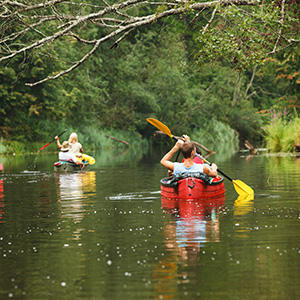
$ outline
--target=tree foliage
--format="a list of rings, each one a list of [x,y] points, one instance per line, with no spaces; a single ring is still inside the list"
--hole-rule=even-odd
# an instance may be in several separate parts
[[[195,132],[209,128],[209,123],[215,120],[227,124],[240,134],[241,139],[257,141],[261,138],[261,126],[269,120],[263,114],[275,107],[298,108],[300,80],[299,71],[299,7],[297,1],[255,1],[237,0],[201,2],[189,1],[106,1],[96,4],[92,1],[7,1],[0,1],[0,132],[2,137],[33,141],[41,139],[68,126],[87,133],[86,128],[99,128],[124,129],[146,134],[151,132],[145,121],[146,116],[156,117],[177,132]]]
[[[264,59],[288,47],[293,47],[294,43],[299,42],[299,32],[299,10],[297,2],[293,1],[288,2],[284,1],[272,2],[274,1],[265,1],[257,7],[241,7],[234,5],[227,7],[216,7],[214,12],[218,15],[218,19],[214,21],[214,25],[202,31],[199,35],[198,39],[200,46],[200,50],[198,54],[199,62],[204,61],[208,59],[213,61],[221,59],[228,62],[234,67],[241,70],[245,70],[255,66],[261,64]]]

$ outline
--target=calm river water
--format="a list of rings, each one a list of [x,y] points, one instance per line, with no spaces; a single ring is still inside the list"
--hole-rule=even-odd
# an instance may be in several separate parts
[[[214,156],[208,160],[216,162],[221,170],[234,179],[240,179],[255,190],[254,200],[239,199],[231,182],[225,179],[227,192],[225,201],[202,201],[197,209],[192,203],[181,203],[179,210],[162,201],[160,194],[160,179],[166,175],[165,169],[158,162],[168,148],[142,155],[135,153],[122,153],[118,155],[95,154],[96,164],[87,172],[60,174],[53,172],[53,163],[56,159],[57,154],[43,154],[27,156],[0,157],[3,169],[0,173],[0,260],[1,266],[0,299],[150,299],[300,299],[300,158],[293,156],[275,156],[262,154],[251,158],[239,153],[227,158]]]

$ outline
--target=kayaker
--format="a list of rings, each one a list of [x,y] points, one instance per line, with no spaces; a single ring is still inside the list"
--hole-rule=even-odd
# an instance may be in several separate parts
[[[193,160],[196,155],[196,148],[194,143],[190,141],[189,136],[183,136],[183,138],[178,140],[172,149],[162,158],[160,162],[164,167],[173,172],[173,175],[184,173],[194,173],[201,172],[206,174],[211,177],[218,177],[217,170],[217,165],[213,163],[210,167],[206,164],[199,164],[194,162]],[[185,159],[183,163],[176,162],[172,162],[171,159],[173,156],[180,148]]]
[[[74,132],[70,134],[69,139],[70,152],[75,153],[76,156],[81,158],[82,156],[83,151],[81,143],[78,142],[78,138],[76,133]]]
[[[79,161],[74,153],[70,152],[69,142],[65,140],[61,146],[61,150],[59,153],[59,160],[62,161],[66,161],[73,162],[77,165],[81,165],[80,166],[82,169],[84,166],[83,162]]]
[[[78,138],[76,133],[74,132],[70,134],[69,139],[69,144],[70,152],[75,154],[78,158],[82,158],[82,155],[83,151],[81,143],[78,142]],[[59,138],[57,135],[55,138],[57,141],[57,145],[61,150],[62,146],[60,143]]]
[[[195,156],[193,160],[195,163],[199,164],[203,164],[203,161],[200,157],[196,156]],[[183,135],[182,138],[185,142],[191,141],[190,140],[190,139],[187,135]],[[183,163],[185,159],[184,157],[181,162]],[[201,156],[201,151],[200,154]]]
[[[69,151],[70,153],[74,153],[79,161],[82,161],[91,165],[95,164],[95,160],[93,157],[83,153],[83,151],[81,143],[78,142],[77,134],[73,132],[73,133],[70,134],[68,142],[69,142]],[[57,135],[55,138],[57,141],[57,145],[61,150],[62,145],[60,143],[59,138]]]

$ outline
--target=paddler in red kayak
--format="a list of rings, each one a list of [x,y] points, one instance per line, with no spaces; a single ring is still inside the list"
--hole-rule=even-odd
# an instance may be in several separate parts
[[[194,159],[196,155],[196,148],[194,143],[190,141],[189,137],[185,135],[180,139],[176,143],[172,149],[162,158],[160,162],[164,167],[173,172],[173,175],[184,173],[196,173],[201,172],[206,174],[211,177],[218,177],[217,169],[217,165],[213,163],[210,167],[208,165],[194,162]],[[173,156],[180,148],[185,160],[181,163],[177,162],[172,162],[171,159]]]

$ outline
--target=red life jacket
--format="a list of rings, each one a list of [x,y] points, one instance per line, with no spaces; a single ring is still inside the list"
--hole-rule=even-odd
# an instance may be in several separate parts
[[[196,163],[199,164],[203,164],[203,163],[202,159],[197,156],[195,156],[193,160],[195,164]],[[182,161],[183,164],[184,160],[184,158]]]

